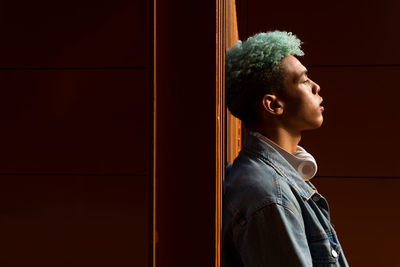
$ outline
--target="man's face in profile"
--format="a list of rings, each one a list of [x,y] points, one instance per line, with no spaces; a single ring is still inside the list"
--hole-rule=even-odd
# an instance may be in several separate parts
[[[281,63],[282,63],[284,75],[283,74],[284,79],[283,84],[284,88],[281,92],[280,97],[284,105],[284,110],[282,118],[283,123],[290,129],[297,131],[315,129],[321,126],[323,121],[323,117],[322,113],[324,109],[321,105],[322,98],[319,94],[320,89],[319,85],[312,81],[308,76],[307,70],[296,57],[289,55],[282,59]]]

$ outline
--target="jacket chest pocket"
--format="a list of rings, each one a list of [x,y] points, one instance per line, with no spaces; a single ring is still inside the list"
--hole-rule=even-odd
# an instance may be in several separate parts
[[[339,244],[331,241],[330,238],[321,238],[323,239],[316,240],[309,242],[309,246],[313,262],[313,266],[316,267],[335,266],[341,253],[341,248]]]

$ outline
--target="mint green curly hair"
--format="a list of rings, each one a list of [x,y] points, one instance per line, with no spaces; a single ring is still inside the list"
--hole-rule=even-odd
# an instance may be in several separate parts
[[[282,88],[283,76],[283,70],[280,61],[286,56],[290,55],[303,56],[304,52],[301,49],[301,41],[294,35],[290,32],[280,31],[272,31],[274,32],[259,33],[249,38],[244,42],[239,40],[231,49],[227,50],[225,58],[225,78],[226,98],[228,107],[232,114],[245,122],[246,125],[256,118],[254,107],[255,103],[268,93],[276,93]]]

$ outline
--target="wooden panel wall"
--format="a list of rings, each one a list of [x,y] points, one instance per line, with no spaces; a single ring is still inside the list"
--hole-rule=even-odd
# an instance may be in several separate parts
[[[400,20],[397,14],[399,2],[386,0],[371,4],[360,1],[333,1],[329,2],[311,1],[305,2],[287,1],[237,0],[239,35],[242,40],[258,32],[278,29],[292,31],[304,42],[303,47],[306,54],[301,60],[308,68],[312,79],[320,84],[325,107],[324,116],[325,120],[321,129],[304,133],[301,144],[315,156],[319,165],[318,176],[312,180],[321,193],[327,197],[332,211],[332,218],[351,266],[396,266],[396,241],[400,236],[400,232],[395,229],[400,222],[400,217],[396,212],[400,198],[396,191],[399,187],[400,163],[396,154],[400,147],[398,140],[399,131],[398,102],[400,92],[397,78],[400,74],[400,53],[396,53],[400,38],[396,33]],[[371,253],[371,243],[374,248]]]
[[[396,178],[386,178],[380,177],[374,178],[362,177],[358,178],[346,177],[317,177],[314,183],[322,194],[328,199],[331,210],[331,216],[336,229],[340,235],[340,241],[344,249],[350,265],[355,267],[362,266],[370,267],[377,266],[397,266],[396,251],[398,247],[398,238],[400,234],[398,227],[400,221],[397,211],[400,204],[400,198],[398,192],[400,185],[400,179]],[[371,251],[367,252],[372,246],[375,248]]]
[[[163,267],[194,267],[215,266],[215,215],[216,129],[216,5],[215,1],[194,2],[179,0],[159,1],[157,5],[157,165],[156,173],[157,179],[157,229],[158,233],[157,254],[157,267]]]
[[[0,234],[1,266],[149,266],[151,262],[151,244],[152,124],[152,89],[153,71],[152,44],[153,16],[152,1],[56,1],[41,0],[37,1],[0,1],[0,18],[0,121],[2,126],[0,136]]]

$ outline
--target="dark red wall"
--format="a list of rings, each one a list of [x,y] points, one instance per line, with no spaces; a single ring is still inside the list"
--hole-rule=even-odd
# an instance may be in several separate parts
[[[292,31],[304,42],[303,47],[306,54],[301,60],[308,68],[312,79],[320,84],[325,108],[324,116],[325,120],[320,130],[304,133],[301,144],[315,156],[319,165],[318,175],[312,181],[329,201],[332,214],[332,220],[335,225],[345,252],[351,266],[395,266],[397,261],[396,254],[397,243],[400,233],[396,226],[400,223],[400,217],[396,211],[400,201],[400,195],[395,192],[399,188],[400,168],[397,152],[400,148],[398,141],[399,132],[398,101],[400,94],[398,87],[398,77],[400,73],[400,54],[396,52],[400,39],[397,30],[400,20],[397,12],[400,6],[398,2],[386,0],[372,3],[357,1],[333,1],[329,2],[313,1],[303,2],[287,1],[237,0],[240,35],[244,38],[258,32],[278,29]]]
[[[159,241],[157,245],[157,267],[174,267],[187,266],[196,267],[213,266],[215,261],[215,159],[215,116],[216,60],[216,18],[216,1],[193,2],[180,0],[158,1],[157,6],[157,195],[157,224]]]
[[[1,124],[0,141],[0,266],[149,266],[151,257],[151,237],[152,125],[152,82],[153,78],[152,39],[152,1],[38,1],[0,1],[0,120]]]

